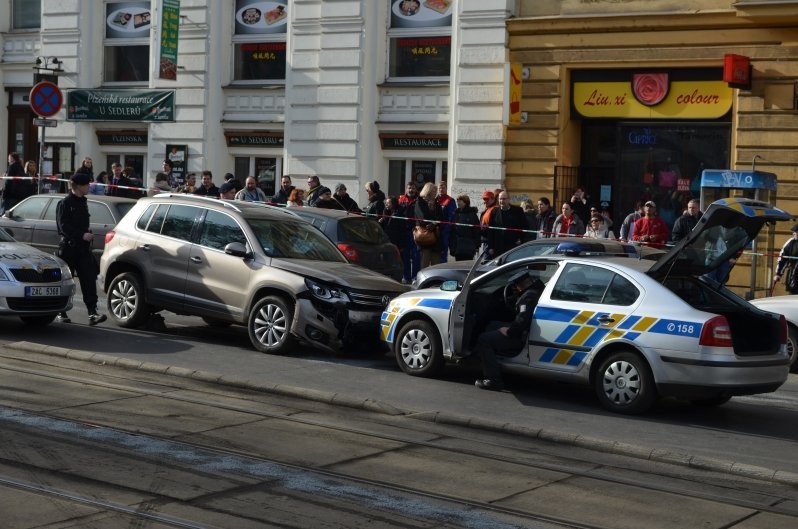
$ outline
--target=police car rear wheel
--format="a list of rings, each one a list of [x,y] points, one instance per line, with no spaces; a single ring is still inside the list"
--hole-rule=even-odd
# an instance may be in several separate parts
[[[395,346],[397,363],[405,373],[415,376],[433,376],[441,371],[443,364],[443,360],[440,343],[440,339],[436,330],[431,323],[423,320],[416,320],[405,324],[401,329],[396,339]]]
[[[642,413],[652,406],[656,398],[656,392],[652,375],[649,367],[643,358],[631,352],[619,352],[612,354],[602,361],[597,372],[594,383],[596,392],[600,402],[607,409],[616,413],[631,414]]]

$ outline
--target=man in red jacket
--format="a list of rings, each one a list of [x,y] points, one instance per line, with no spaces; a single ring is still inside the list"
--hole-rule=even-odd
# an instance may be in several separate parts
[[[657,216],[657,209],[654,201],[649,201],[644,204],[644,216],[636,221],[632,233],[632,240],[645,243],[653,247],[660,248],[664,247],[668,239],[669,232],[666,224],[664,220]]]

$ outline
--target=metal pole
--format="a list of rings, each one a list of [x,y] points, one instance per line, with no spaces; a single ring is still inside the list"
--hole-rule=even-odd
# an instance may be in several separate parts
[[[39,171],[38,188],[38,193],[36,194],[41,194],[42,190],[42,178],[44,175],[44,168],[43,168],[45,148],[46,127],[40,125],[41,138],[40,142],[39,157],[39,162],[38,167]]]

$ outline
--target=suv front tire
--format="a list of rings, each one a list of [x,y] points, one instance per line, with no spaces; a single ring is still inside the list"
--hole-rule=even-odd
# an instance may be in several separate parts
[[[249,337],[254,347],[260,352],[272,354],[283,354],[288,352],[295,346],[295,340],[291,333],[291,327],[293,319],[293,307],[280,297],[276,296],[266,296],[256,303],[249,314],[248,325]]]

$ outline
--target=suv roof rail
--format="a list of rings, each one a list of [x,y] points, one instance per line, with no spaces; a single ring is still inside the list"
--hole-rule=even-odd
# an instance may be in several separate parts
[[[162,197],[165,198],[177,198],[201,201],[211,201],[215,203],[220,204],[233,210],[240,213],[241,209],[237,207],[234,203],[228,200],[205,196],[182,193],[169,192],[167,193],[159,193],[150,198]]]
[[[286,207],[284,206],[278,206],[271,204],[263,202],[247,202],[248,204],[255,205],[261,207],[279,211],[290,215],[295,217],[300,218],[300,216]]]

